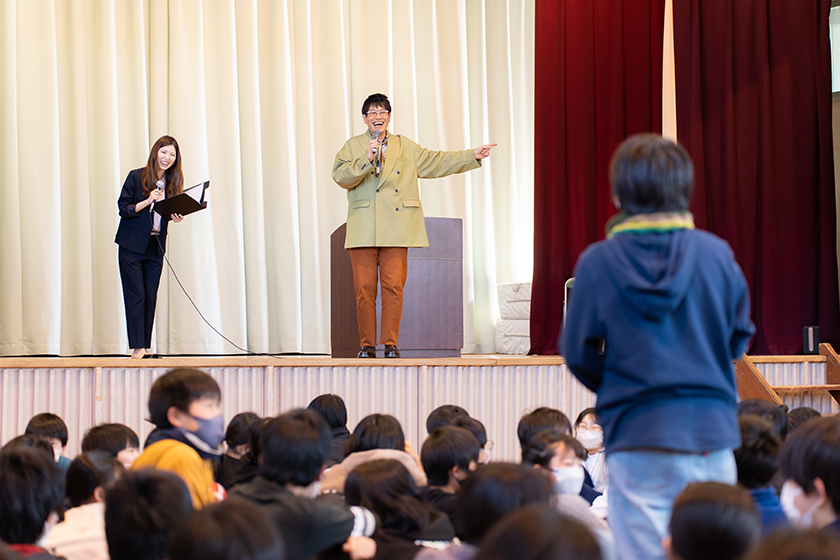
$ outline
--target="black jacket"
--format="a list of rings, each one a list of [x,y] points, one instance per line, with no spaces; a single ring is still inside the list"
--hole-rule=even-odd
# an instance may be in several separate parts
[[[139,212],[135,212],[135,205],[148,197],[143,195],[143,188],[141,182],[141,176],[143,169],[134,169],[129,173],[122,188],[118,202],[119,214],[121,218],[115,238],[115,242],[121,247],[137,253],[142,253],[147,249],[153,226],[153,219],[149,205]],[[161,245],[165,251],[168,220],[161,219],[160,236]]]

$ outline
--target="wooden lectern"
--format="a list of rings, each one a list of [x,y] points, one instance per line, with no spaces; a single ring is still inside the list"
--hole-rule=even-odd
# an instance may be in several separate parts
[[[460,357],[463,344],[463,267],[462,220],[447,218],[424,218],[430,247],[408,249],[408,277],[404,291],[404,300],[400,328],[399,349],[403,358]],[[346,233],[346,223],[331,234],[331,357],[336,358],[356,357],[360,347],[352,269],[348,251],[344,248]],[[377,337],[381,316],[381,291],[377,297]],[[384,347],[377,345],[377,352],[381,359]]]

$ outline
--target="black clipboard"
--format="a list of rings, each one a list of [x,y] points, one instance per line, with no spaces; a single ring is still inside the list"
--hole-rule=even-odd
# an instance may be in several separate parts
[[[160,200],[155,203],[154,212],[158,213],[164,220],[171,220],[171,214],[179,214],[183,216],[205,209],[207,206],[205,199],[205,193],[209,186],[211,181],[205,181],[187,189],[183,192],[173,197]],[[201,189],[199,196],[189,192],[199,188]]]

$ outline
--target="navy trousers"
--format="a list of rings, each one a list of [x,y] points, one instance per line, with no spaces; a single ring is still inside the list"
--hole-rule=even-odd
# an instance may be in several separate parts
[[[120,275],[123,289],[129,345],[130,349],[151,348],[153,326],[157,294],[163,263],[163,253],[158,243],[158,236],[152,235],[146,249],[142,254],[119,247],[119,259]]]

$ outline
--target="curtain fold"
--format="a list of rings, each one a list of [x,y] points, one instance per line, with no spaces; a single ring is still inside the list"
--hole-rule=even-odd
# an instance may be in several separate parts
[[[627,136],[642,132],[662,132],[662,65],[664,0],[582,2],[573,0],[536,0],[535,81],[534,199],[534,259],[531,316],[531,354],[558,354],[557,342],[562,320],[564,282],[571,277],[578,256],[588,244],[603,238],[605,223],[614,212],[608,177],[609,160],[615,148]]]
[[[367,94],[387,93],[395,106],[391,129],[433,149],[462,149],[493,141],[500,144],[480,171],[420,184],[426,215],[463,218],[465,235],[465,352],[493,352],[497,283],[528,281],[531,269],[533,112],[534,1],[363,0],[217,0],[0,0],[0,275],[0,355],[126,353],[127,344],[114,234],[119,220],[115,200],[129,170],[144,166],[151,143],[165,133],[180,140],[187,186],[210,179],[209,208],[170,228],[167,255],[185,288],[209,321],[236,343],[256,352],[329,353],[329,236],[346,218],[346,194],[330,177],[334,156],[347,138],[364,131],[360,108]],[[155,331],[156,351],[165,354],[238,353],[204,324],[165,267],[159,292]]]
[[[749,0],[734,3],[722,0],[675,0],[674,6],[677,118],[678,138],[691,155],[695,165],[696,186],[692,210],[698,225],[728,240],[751,288],[753,316],[757,329],[752,354],[799,354],[802,350],[802,326],[819,325],[823,342],[840,343],[836,244],[834,172],[832,154],[830,56],[828,17],[831,0],[804,3]]]

